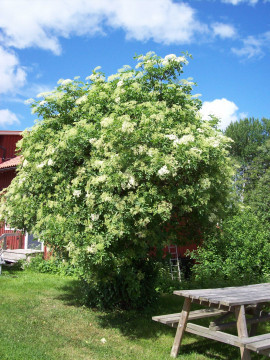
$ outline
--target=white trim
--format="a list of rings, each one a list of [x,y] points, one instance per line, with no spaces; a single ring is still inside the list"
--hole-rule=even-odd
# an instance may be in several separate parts
[[[28,234],[26,231],[25,236],[24,249],[27,250],[28,246]]]
[[[22,131],[10,131],[0,130],[0,135],[21,135],[22,133]]]

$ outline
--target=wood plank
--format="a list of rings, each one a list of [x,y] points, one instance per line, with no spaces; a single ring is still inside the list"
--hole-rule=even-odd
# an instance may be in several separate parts
[[[241,338],[245,339],[248,338],[247,324],[246,323],[245,309],[244,305],[240,305],[242,306],[238,306],[235,310],[236,320],[237,329],[238,333],[238,337]],[[242,344],[241,343],[240,348],[241,360],[251,360],[250,351]]]
[[[31,256],[44,253],[40,250],[28,249],[11,249],[13,250],[8,249],[3,251],[3,259],[8,262],[16,262],[20,260],[26,260]]]
[[[178,324],[177,331],[175,336],[174,343],[171,350],[171,356],[174,358],[176,358],[178,354],[182,339],[184,332],[185,331],[188,318],[191,304],[191,300],[187,298],[186,297],[183,306],[183,308],[181,313],[181,317]]]
[[[188,320],[192,320],[206,318],[216,316],[218,316],[226,313],[227,312],[223,310],[213,309],[209,308],[211,309],[203,309],[192,311],[189,314]],[[163,323],[163,324],[174,327],[177,327],[177,323],[178,323],[180,319],[181,313],[174,313],[176,314],[161,315],[152,317],[152,320]]]
[[[236,321],[232,321],[230,322],[218,324],[213,324],[215,325],[210,324],[209,328],[212,330],[222,330],[234,327],[235,325],[236,327]],[[270,319],[270,312],[269,314],[251,318],[245,320],[248,325],[253,324],[258,324],[258,323],[266,321]]]
[[[270,350],[270,339],[265,339],[267,340],[256,341],[258,342],[253,342],[249,344],[246,345],[247,348],[256,352],[259,352],[263,350]]]
[[[244,339],[242,339],[243,344],[250,344],[264,340],[270,340],[270,333],[266,333],[268,334],[264,334],[251,337]]]
[[[265,334],[256,336],[249,338],[240,338],[237,336],[226,333],[219,331],[213,331],[206,327],[192,323],[187,323],[186,330],[186,332],[192,333],[192,334],[200,336],[225,343],[238,347],[242,346],[246,347],[250,346],[251,347],[254,343],[262,341],[270,341],[270,334]]]
[[[186,332],[192,333],[192,334],[200,336],[228,344],[238,347],[242,344],[240,339],[237,336],[229,334],[222,332],[210,330],[209,328],[195,324],[191,323],[187,323],[186,330]]]
[[[212,289],[186,290],[174,291],[174,294],[181,296],[188,297],[194,300],[208,301],[210,303],[221,304],[227,306],[233,306],[247,304],[253,304],[270,301],[270,283],[265,283],[263,284],[259,284],[244,286],[236,287],[232,287]]]

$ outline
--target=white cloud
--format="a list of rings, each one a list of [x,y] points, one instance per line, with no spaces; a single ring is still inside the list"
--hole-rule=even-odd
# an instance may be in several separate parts
[[[19,65],[19,61],[16,55],[10,51],[6,51],[5,49],[0,46],[0,93],[10,92],[14,91],[25,84],[26,80],[26,73],[24,69]]]
[[[240,57],[244,57],[248,59],[256,57],[256,58],[260,58],[264,56],[264,48],[270,48],[270,31],[269,31],[254,37],[256,36],[250,36],[245,39],[242,40],[243,46],[239,48],[232,48],[232,52],[236,54],[236,55]]]
[[[215,23],[211,25],[215,36],[219,36],[222,38],[231,38],[236,36],[236,32],[235,27],[229,24],[219,23]]]
[[[176,3],[171,0],[133,0],[129,1],[123,0],[113,2],[118,5],[112,10],[110,19],[108,17],[108,24],[116,28],[122,28],[127,32],[127,37],[139,40],[146,40],[153,39],[154,41],[168,44],[173,43],[188,43],[193,40],[195,34],[204,33],[208,33],[208,27],[197,20],[195,11],[186,3]]]
[[[151,39],[157,42],[169,44],[174,43],[190,43],[197,33],[205,33],[209,31],[208,26],[197,21],[195,10],[186,3],[178,3],[168,0],[95,0],[47,0],[44,7],[44,0],[0,0],[0,25],[2,32],[0,39],[7,46],[12,46],[18,48],[37,47],[50,50],[56,54],[61,53],[61,47],[58,38],[62,36],[66,38],[72,35],[91,35],[105,32],[106,27],[125,30],[128,38],[145,41]]]
[[[203,102],[203,104],[200,112],[201,112],[203,119],[208,120],[210,120],[210,115],[214,115],[216,117],[220,119],[219,128],[223,130],[232,122],[234,122],[238,119],[238,115],[237,112],[238,108],[236,104],[234,102],[230,101],[225,98],[221,98],[223,99],[216,99],[210,102],[207,101]]]
[[[223,3],[228,3],[234,5],[239,5],[241,3],[248,3],[250,5],[254,5],[259,1],[257,0],[222,0]]]
[[[11,110],[5,109],[1,109],[0,112],[0,126],[4,128],[5,128],[9,125],[18,124],[20,124],[20,122],[15,114],[10,111]]]

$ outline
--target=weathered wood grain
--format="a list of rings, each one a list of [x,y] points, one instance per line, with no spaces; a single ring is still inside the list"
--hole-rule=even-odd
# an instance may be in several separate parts
[[[236,324],[239,338],[244,340],[248,338],[248,334],[246,320],[245,309],[244,305],[239,305],[235,310],[236,320]],[[240,348],[241,360],[251,360],[250,351],[242,344],[241,343]]]
[[[212,289],[192,290],[186,290],[174,291],[175,295],[183,296],[189,298],[193,301],[193,300],[197,300],[215,304],[218,304],[226,306],[232,306],[252,304],[266,302],[270,300],[270,283],[262,283],[264,284],[259,284],[237,287],[232,287]]]
[[[206,318],[220,315],[226,313],[226,311],[215,309],[210,309],[203,309],[192,311],[189,313],[188,320],[192,320]],[[161,315],[152,317],[152,320],[159,322],[172,327],[177,327],[177,325],[180,319],[181,313],[174,313],[176,314]]]
[[[174,358],[176,358],[178,354],[182,339],[184,332],[185,331],[188,318],[191,304],[191,300],[187,298],[185,298],[181,315],[178,325],[174,341],[171,351],[171,356]]]

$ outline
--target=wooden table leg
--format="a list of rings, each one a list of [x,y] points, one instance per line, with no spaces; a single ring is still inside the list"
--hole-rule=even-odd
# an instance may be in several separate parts
[[[171,352],[171,357],[176,358],[178,354],[181,343],[182,338],[186,327],[187,322],[190,309],[191,301],[191,299],[189,298],[185,298],[185,299],[181,315],[178,325],[174,341]]]
[[[235,312],[237,324],[238,337],[243,338],[248,337],[247,325],[246,322],[245,309],[244,305],[242,305],[236,307]],[[250,351],[243,346],[240,346],[241,360],[251,360],[250,353]]]

